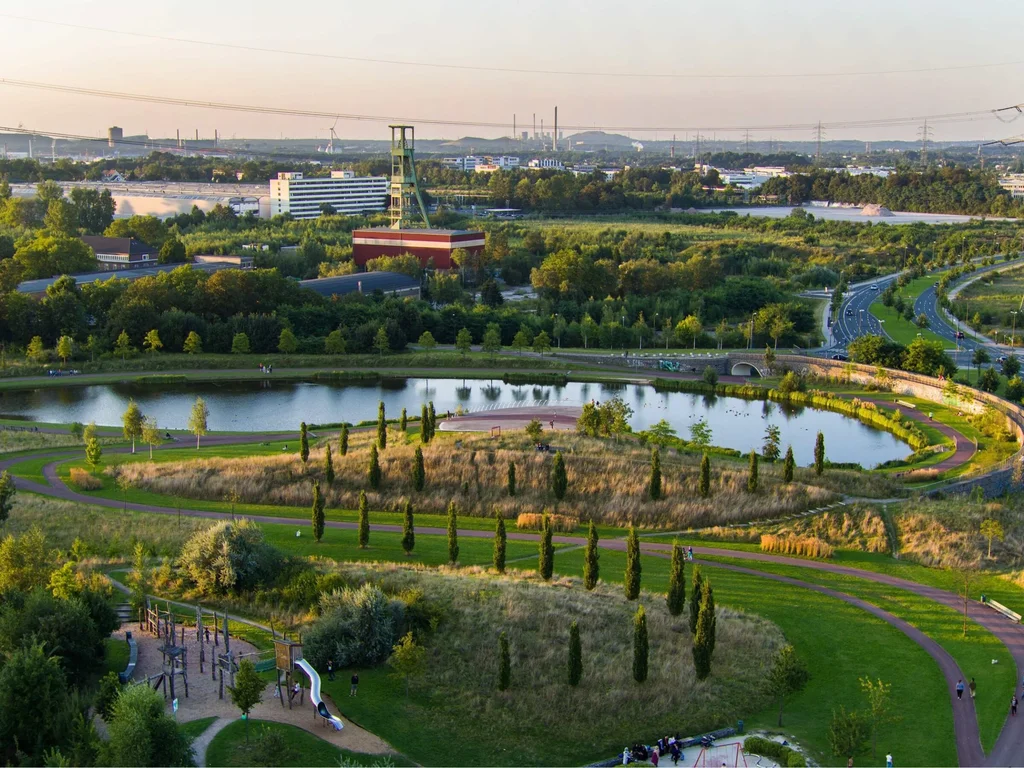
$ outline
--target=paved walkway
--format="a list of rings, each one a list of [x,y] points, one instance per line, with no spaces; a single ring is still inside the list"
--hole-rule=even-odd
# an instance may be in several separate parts
[[[971,459],[977,450],[977,446],[956,430],[929,417],[920,409],[889,400],[867,396],[857,396],[861,400],[868,401],[885,408],[895,408],[905,417],[935,429],[947,437],[953,440],[955,447],[954,455],[927,468],[941,472],[962,465]]]
[[[215,736],[234,721],[227,717],[218,717],[193,743],[193,748],[195,756],[195,760],[197,768],[205,768],[207,764],[206,761],[206,753],[209,746]]]

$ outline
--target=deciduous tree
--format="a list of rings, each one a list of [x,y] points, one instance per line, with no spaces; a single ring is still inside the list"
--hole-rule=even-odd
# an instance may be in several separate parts
[[[254,663],[249,659],[242,659],[239,664],[239,668],[234,678],[236,684],[228,688],[232,703],[240,710],[245,721],[245,727],[246,741],[248,741],[249,731],[249,716],[252,710],[261,700],[268,681],[262,678],[256,670]]]
[[[809,678],[809,673],[806,665],[796,652],[792,645],[787,644],[776,651],[766,676],[765,683],[766,693],[777,699],[779,706],[777,725],[782,728],[783,722],[783,709],[785,697],[804,688]]]
[[[135,448],[136,440],[142,437],[143,423],[143,415],[134,399],[130,399],[126,411],[122,414],[123,432],[125,439],[131,440],[132,446],[132,453],[135,454]]]

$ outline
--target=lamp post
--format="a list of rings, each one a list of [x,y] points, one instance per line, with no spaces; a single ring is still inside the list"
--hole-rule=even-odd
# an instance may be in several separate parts
[[[1015,344],[1015,325],[1016,317],[1019,311],[1011,311],[1012,319],[1012,330],[1010,342],[1011,350],[1011,355]]]
[[[753,312],[751,317],[750,324],[750,329],[748,341],[748,350],[752,350],[753,330],[754,320],[757,316],[757,312]]]

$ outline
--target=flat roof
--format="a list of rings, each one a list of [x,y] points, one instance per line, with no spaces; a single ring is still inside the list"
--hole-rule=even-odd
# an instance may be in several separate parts
[[[427,228],[393,229],[389,227],[373,227],[353,230],[353,234],[360,232],[391,232],[414,236],[423,234],[434,235],[443,235],[450,236],[455,235],[484,234],[484,232],[479,230],[466,230]]]
[[[189,266],[196,271],[213,272],[223,269],[238,268],[234,263],[194,263],[188,262],[115,270],[101,271],[71,275],[79,285],[95,282],[103,282],[113,277],[134,280],[167,272],[182,266]],[[18,292],[30,294],[42,293],[62,276],[31,280],[20,283],[17,288]]]
[[[390,272],[367,272],[348,275],[313,279],[299,281],[302,287],[311,289],[323,296],[342,295],[359,292],[361,283],[363,294],[369,294],[379,290],[385,293],[399,291],[416,289],[420,288],[420,282],[416,279],[400,273]]]

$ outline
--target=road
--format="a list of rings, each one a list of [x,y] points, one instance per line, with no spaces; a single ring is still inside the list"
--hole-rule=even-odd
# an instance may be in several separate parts
[[[826,349],[833,352],[844,348],[857,337],[867,334],[883,335],[883,325],[870,313],[869,308],[871,304],[889,284],[897,278],[896,273],[865,282],[849,285],[840,307],[838,315],[831,328]]]

